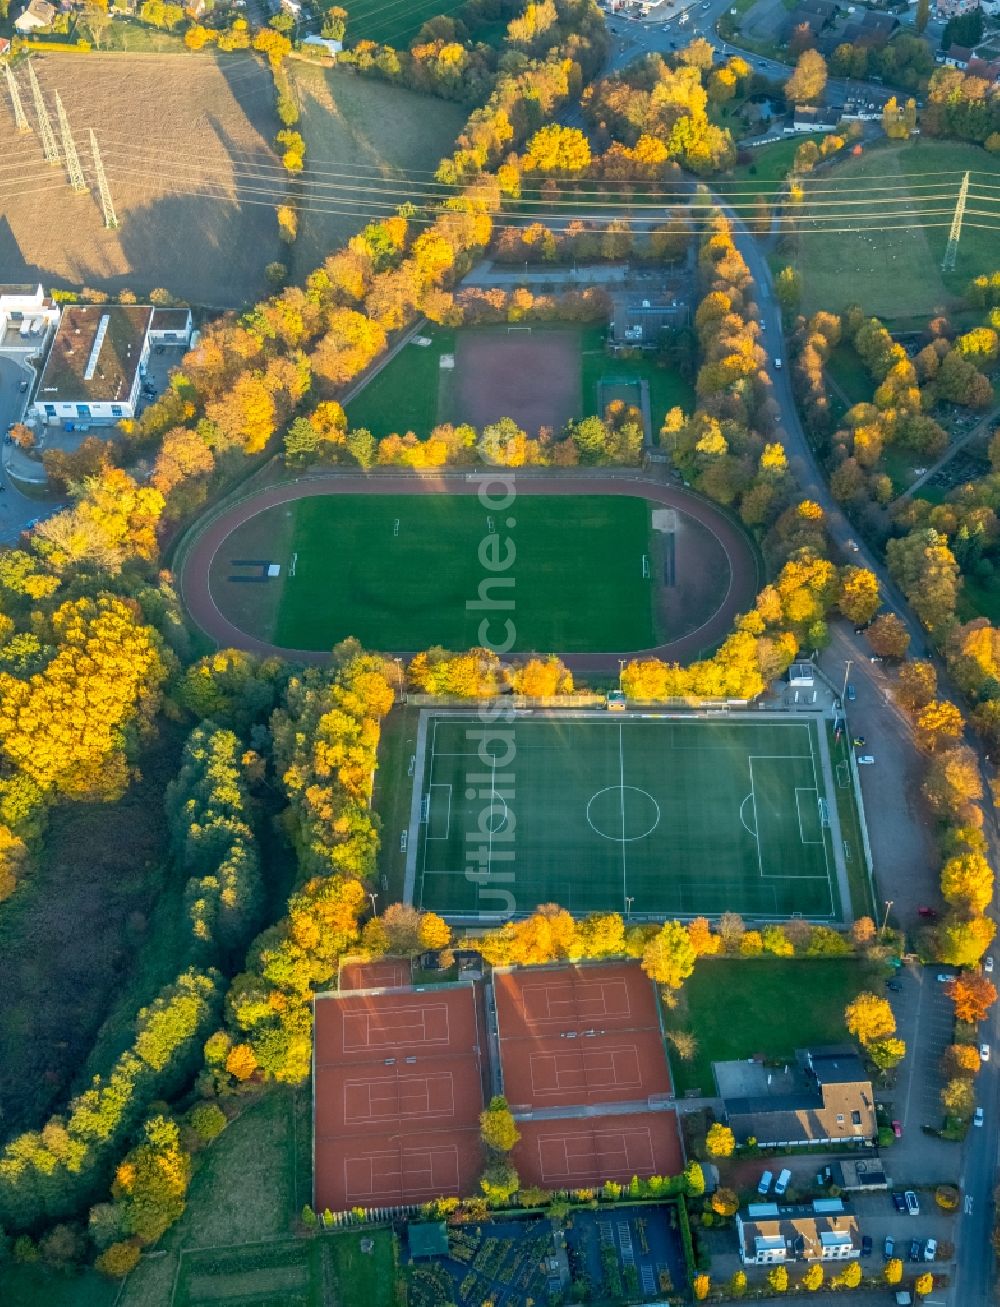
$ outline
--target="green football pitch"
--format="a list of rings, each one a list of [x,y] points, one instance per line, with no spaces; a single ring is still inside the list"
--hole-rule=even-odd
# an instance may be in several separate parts
[[[844,914],[835,850],[840,828],[835,802],[823,779],[829,772],[826,739],[817,722],[727,717],[692,718],[615,716],[557,718],[521,716],[506,724],[485,725],[473,717],[428,714],[424,719],[422,755],[417,760],[407,888],[417,906],[452,916],[529,912],[540,903],[556,902],[576,914],[612,910],[659,917],[733,911],[753,916],[837,919]]]
[[[461,650],[484,642],[478,631],[486,615],[493,621],[490,638],[500,643],[505,619],[511,616],[516,632],[515,650],[604,651],[645,649],[656,645],[653,587],[650,577],[651,505],[633,496],[521,496],[515,514],[489,515],[475,495],[335,495],[307,497],[294,503],[288,552],[295,557],[295,572],[284,579],[273,631],[274,642],[288,648],[322,650],[352,635],[370,649],[423,649],[437,644]],[[473,606],[490,574],[480,559],[480,545],[492,530],[500,535],[500,556],[506,558],[508,538],[517,552],[505,575],[514,586],[490,592],[494,598],[512,599],[513,608],[487,614]],[[285,530],[283,505],[254,517],[232,537],[231,548],[242,555],[262,548],[272,532]]]

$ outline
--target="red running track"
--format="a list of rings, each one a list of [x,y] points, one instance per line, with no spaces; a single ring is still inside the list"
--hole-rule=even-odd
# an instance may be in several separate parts
[[[575,476],[571,473],[548,477],[527,476],[499,468],[497,478],[514,478],[518,495],[632,495],[675,509],[696,520],[719,540],[730,563],[730,584],[722,603],[700,627],[684,636],[648,650],[561,654],[566,665],[577,672],[617,672],[620,659],[654,658],[681,663],[694,662],[704,650],[717,646],[732,630],[737,616],[753,607],[758,584],[756,559],[744,532],[715,505],[678,487],[651,480]],[[220,646],[318,664],[330,659],[327,653],[282,648],[255,637],[235,626],[216,606],[209,585],[210,568],[215,555],[232,532],[262,511],[306,497],[339,494],[476,494],[479,488],[462,473],[442,473],[423,477],[335,473],[271,487],[227,509],[206,524],[184,556],[179,580],[182,597],[196,624]],[[411,656],[414,651],[386,651]]]

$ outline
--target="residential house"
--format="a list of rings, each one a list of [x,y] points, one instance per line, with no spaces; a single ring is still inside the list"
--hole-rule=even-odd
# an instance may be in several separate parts
[[[716,1072],[729,1124],[739,1145],[753,1138],[761,1148],[809,1146],[819,1144],[851,1144],[869,1148],[876,1144],[878,1131],[872,1086],[856,1048],[848,1045],[796,1051],[794,1064],[778,1070],[744,1064],[717,1063]],[[726,1083],[733,1083],[743,1092],[727,1094]],[[738,1075],[727,1076],[726,1067],[739,1066]]]
[[[664,332],[686,324],[689,318],[689,308],[685,298],[667,293],[654,298],[635,296],[615,298],[614,318],[611,325],[613,343],[620,346],[654,347],[659,344]]]
[[[787,134],[835,130],[841,119],[840,111],[836,109],[826,109],[813,106],[795,106],[792,123],[785,125],[783,130]]]
[[[753,1204],[746,1216],[738,1214],[736,1220],[740,1258],[745,1265],[771,1265],[797,1261],[809,1262],[845,1261],[860,1258],[861,1241],[857,1222],[853,1215],[844,1213],[818,1214],[808,1207],[779,1209],[778,1204]]]
[[[969,13],[980,7],[980,0],[935,0],[935,8],[936,16],[942,20],[946,20]]]
[[[141,382],[150,348],[149,333],[154,311],[150,306],[76,305],[64,309],[36,390],[32,413],[48,425],[59,422],[111,424],[135,416]]]
[[[34,31],[48,28],[52,25],[57,13],[56,7],[46,0],[30,0],[29,4],[14,21],[14,27],[20,34],[29,34]]]
[[[972,49],[952,44],[944,54],[937,60],[944,65],[965,71],[974,57]]]

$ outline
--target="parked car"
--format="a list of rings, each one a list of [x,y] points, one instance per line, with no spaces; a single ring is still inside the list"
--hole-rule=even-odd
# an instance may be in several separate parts
[[[860,765],[875,765],[875,759],[873,755],[867,754],[865,755],[859,755],[856,762]]]
[[[984,1110],[982,1106],[976,1108],[973,1119],[973,1125],[978,1128],[984,1127]]]
[[[894,1135],[896,1139],[902,1138],[903,1131],[901,1122],[898,1120],[893,1120],[891,1124]]]
[[[928,906],[920,906],[918,909],[918,915],[923,918],[930,919],[936,919],[938,915],[936,910]]]
[[[922,1260],[921,1253],[921,1241],[918,1239],[912,1239],[909,1246],[907,1261],[916,1262]]]
[[[884,1239],[883,1244],[883,1257],[885,1261],[889,1261],[893,1257],[894,1251],[894,1240],[891,1235],[887,1235]]]
[[[979,1053],[980,1052],[981,1061],[985,1063],[990,1060],[990,1044],[985,1042],[980,1045]]]
[[[904,1191],[904,1198],[907,1212],[912,1216],[918,1216],[920,1211],[918,1198],[916,1193],[912,1190]]]
[[[992,955],[985,955],[983,969],[986,974],[992,974],[994,967],[994,960]]]
[[[758,1194],[763,1195],[768,1194],[773,1178],[773,1173],[769,1170],[765,1170],[760,1179],[757,1189]]]
[[[937,973],[937,981],[940,983],[946,983],[955,979],[955,975],[951,973]]]
[[[775,369],[782,369],[782,362],[781,358],[775,358],[774,365]]]
[[[892,1194],[892,1201],[897,1212],[904,1213],[907,1211],[907,1207],[905,1198],[902,1192],[894,1191]]]
[[[848,683],[846,690],[846,696],[848,701],[856,701],[856,688],[852,683]]]
[[[862,1239],[861,1250],[861,1256],[866,1257],[870,1256],[872,1252],[873,1246],[872,1238],[866,1234]]]
[[[30,383],[27,379],[23,379],[19,385],[19,393],[25,393],[29,388]]]
[[[898,993],[902,992],[903,987],[900,982],[893,980],[888,980],[886,983],[888,989],[892,992]]]
[[[783,1195],[786,1191],[792,1175],[791,1171],[786,1168],[781,1170],[774,1191],[776,1195]]]
[[[937,1249],[937,1241],[933,1238],[928,1238],[924,1244],[923,1255],[924,1262],[931,1262],[935,1260]]]

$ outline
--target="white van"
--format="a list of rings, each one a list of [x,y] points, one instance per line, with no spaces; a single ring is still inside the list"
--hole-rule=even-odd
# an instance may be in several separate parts
[[[786,1191],[792,1175],[791,1171],[787,1168],[781,1170],[774,1191],[776,1195],[783,1195]]]
[[[773,1173],[769,1170],[765,1170],[760,1179],[757,1189],[758,1194],[763,1195],[768,1194],[773,1178]]]

